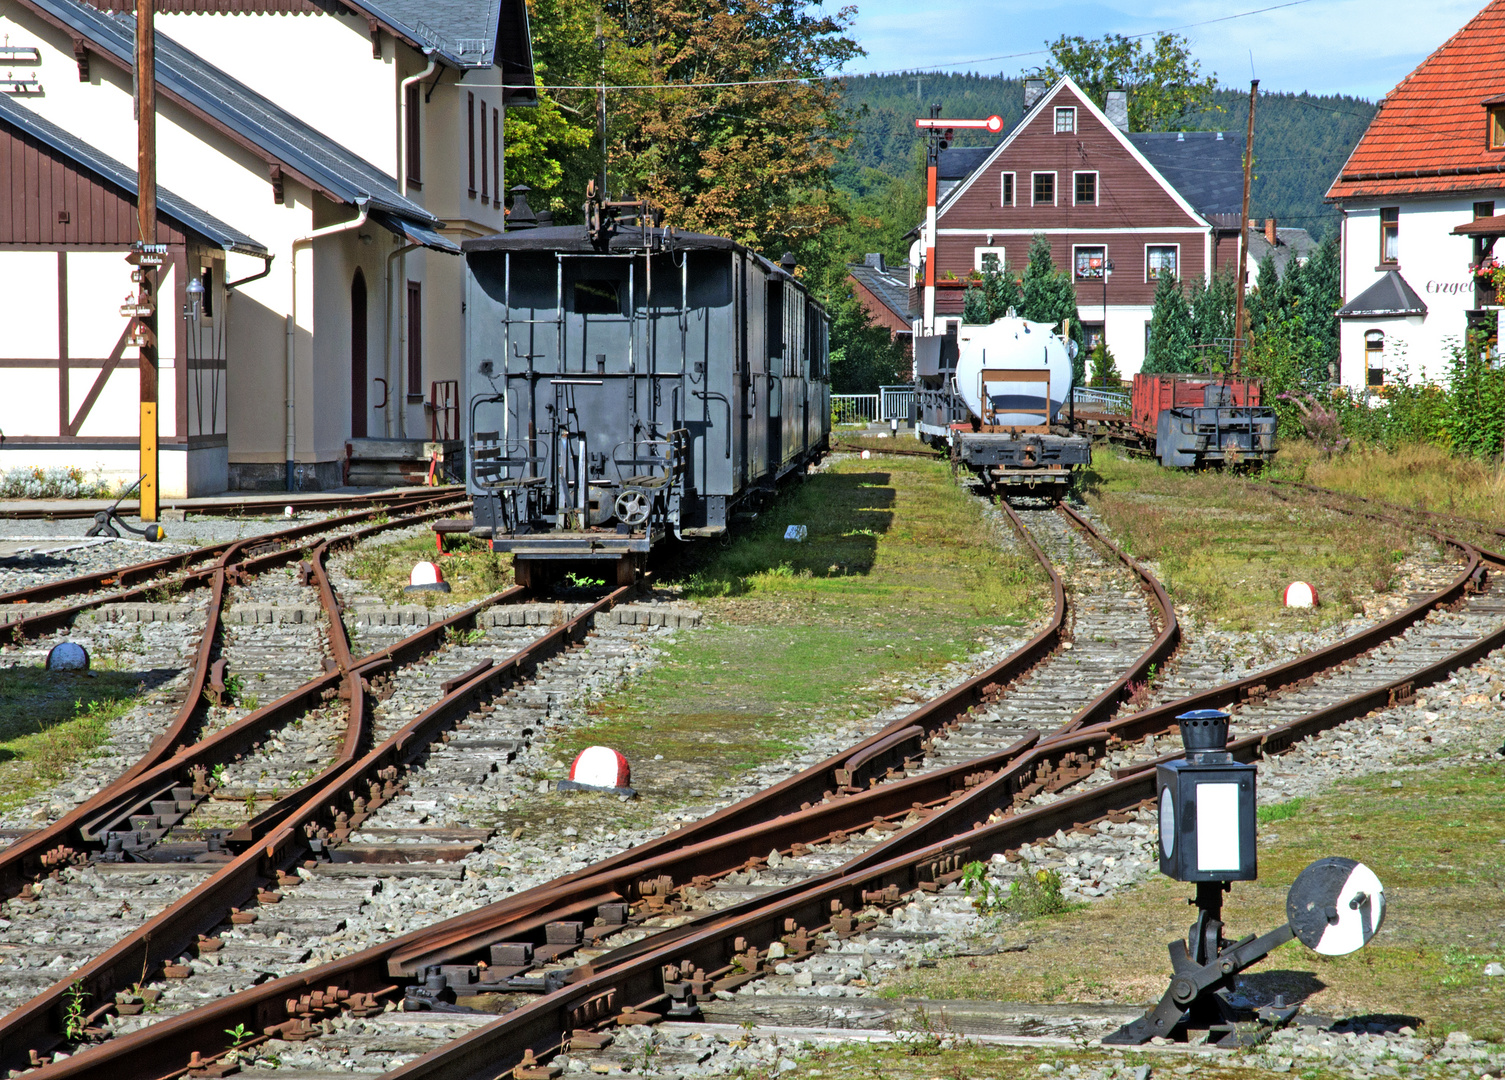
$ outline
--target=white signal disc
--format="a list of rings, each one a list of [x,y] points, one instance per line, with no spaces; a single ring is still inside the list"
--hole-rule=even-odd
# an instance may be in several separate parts
[[[1318,860],[1306,868],[1293,885],[1288,896],[1288,917],[1296,937],[1319,954],[1329,956],[1347,955],[1363,947],[1381,927],[1385,912],[1384,887],[1375,873],[1364,864],[1340,856]]]

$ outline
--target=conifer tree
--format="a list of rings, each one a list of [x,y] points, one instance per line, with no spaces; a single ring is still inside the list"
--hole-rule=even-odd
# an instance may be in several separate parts
[[[1190,372],[1198,370],[1190,310],[1179,284],[1173,275],[1161,274],[1158,278],[1151,318],[1150,336],[1143,368],[1146,373],[1165,373]]]
[[[995,255],[986,255],[983,260],[983,288],[991,321],[1005,317],[1012,309],[1017,313],[1021,303],[1019,283]]]
[[[1083,340],[1075,287],[1070,274],[1055,268],[1048,239],[1042,234],[1036,234],[1031,245],[1028,263],[1022,279],[1022,294],[1019,315],[1027,320],[1049,324],[1060,331],[1063,323],[1070,321],[1070,338],[1077,343],[1078,351],[1073,363],[1073,382],[1080,386],[1085,374],[1086,356],[1081,347]]]
[[[964,294],[962,317],[963,323],[969,325],[981,325],[990,324],[993,320],[990,311],[990,307],[984,288],[969,284]]]
[[[1278,306],[1280,284],[1272,253],[1267,252],[1259,264],[1254,290],[1246,298],[1246,314],[1248,335],[1252,338],[1262,333]]]
[[[1236,312],[1236,283],[1232,273],[1224,271],[1216,274],[1207,283],[1196,282],[1191,285],[1189,302],[1193,341],[1210,360],[1220,364],[1227,355],[1227,343],[1234,335],[1234,319]]]

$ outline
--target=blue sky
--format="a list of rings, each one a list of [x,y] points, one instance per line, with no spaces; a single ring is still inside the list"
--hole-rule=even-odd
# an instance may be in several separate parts
[[[1222,85],[1247,86],[1252,66],[1265,91],[1345,93],[1376,100],[1483,7],[1483,0],[1306,0],[1275,10],[1182,29],[1205,72],[1216,73]],[[1178,0],[1108,3],[1085,0],[925,0],[857,0],[856,38],[869,54],[848,66],[850,72],[924,68],[1018,74],[1044,61],[1043,44],[1063,34],[1095,38],[1107,33],[1137,34],[1186,26],[1271,6],[1284,0]],[[828,8],[838,6],[838,0],[826,0]]]

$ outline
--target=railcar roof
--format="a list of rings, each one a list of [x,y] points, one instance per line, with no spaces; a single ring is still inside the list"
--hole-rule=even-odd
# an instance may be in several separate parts
[[[591,243],[585,225],[569,225],[517,229],[461,241],[463,254],[494,252],[541,252],[589,255],[630,254],[641,250],[642,232],[636,225],[624,225],[612,239],[607,252],[598,251]],[[647,233],[663,246],[658,249],[666,252],[703,250],[746,252],[774,277],[791,281],[809,295],[807,282],[790,275],[778,265],[765,257],[726,237],[668,229],[650,228]]]

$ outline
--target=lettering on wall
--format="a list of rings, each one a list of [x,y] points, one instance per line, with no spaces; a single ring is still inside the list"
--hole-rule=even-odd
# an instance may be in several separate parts
[[[1467,280],[1460,282],[1452,282],[1434,281],[1428,280],[1425,286],[1425,291],[1429,294],[1445,294],[1454,295],[1473,292],[1474,287],[1473,280]]]

